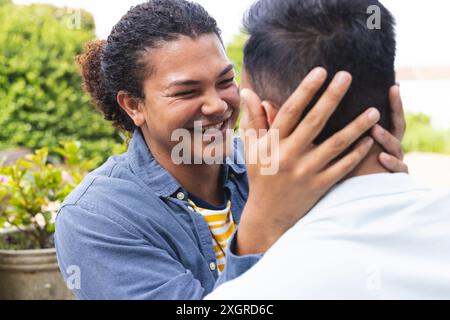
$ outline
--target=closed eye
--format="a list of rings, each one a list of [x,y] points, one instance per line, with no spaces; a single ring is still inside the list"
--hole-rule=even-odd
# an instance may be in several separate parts
[[[231,84],[235,79],[234,75],[232,78],[227,79],[220,82],[219,85],[224,85]]]
[[[188,90],[190,91],[186,91],[180,92],[175,94],[175,97],[180,97],[192,95],[195,93],[195,90]]]

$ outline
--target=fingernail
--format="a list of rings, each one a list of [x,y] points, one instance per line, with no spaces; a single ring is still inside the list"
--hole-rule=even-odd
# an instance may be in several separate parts
[[[374,141],[373,139],[369,137],[365,143],[366,143],[367,147],[369,147],[369,148],[373,145]]]
[[[391,160],[391,156],[387,155],[389,154],[383,153],[381,155],[382,160],[388,162]]]
[[[380,115],[379,111],[376,109],[372,108],[370,112],[368,113],[368,117],[370,121],[375,121],[379,119]]]
[[[335,78],[335,83],[340,86],[345,85],[349,83],[351,79],[351,76],[346,72],[338,72],[338,73]]]
[[[317,67],[311,72],[310,76],[311,80],[317,81],[322,80],[326,77],[326,73],[325,69],[321,68],[322,67]]]
[[[384,135],[385,131],[380,125],[378,125],[376,126],[376,130],[377,130],[379,135],[382,136]]]

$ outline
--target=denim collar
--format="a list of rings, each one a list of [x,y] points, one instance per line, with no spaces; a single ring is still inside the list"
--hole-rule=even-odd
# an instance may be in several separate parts
[[[171,196],[182,188],[180,184],[166,169],[161,166],[151,153],[139,128],[136,128],[129,145],[127,154],[129,163],[133,172],[160,197],[169,197]],[[226,159],[226,163],[222,166],[223,184],[229,179],[232,173],[239,175],[246,172],[245,166],[242,161],[242,155],[239,153],[240,143],[239,139],[235,139],[234,148],[234,159],[228,158]]]

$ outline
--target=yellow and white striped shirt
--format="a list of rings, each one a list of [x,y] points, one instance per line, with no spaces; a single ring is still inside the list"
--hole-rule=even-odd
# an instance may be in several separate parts
[[[231,210],[231,201],[227,202],[226,208],[219,210],[215,210],[198,207],[192,200],[188,199],[189,203],[193,206],[194,210],[203,216],[209,227],[213,240],[213,246],[215,252],[217,267],[220,274],[225,268],[225,254],[228,243],[235,229],[235,222],[234,222]]]

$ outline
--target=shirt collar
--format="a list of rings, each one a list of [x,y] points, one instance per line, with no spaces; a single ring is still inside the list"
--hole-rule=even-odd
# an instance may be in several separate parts
[[[244,154],[244,149],[243,144],[239,136],[235,136],[233,140],[233,153],[229,156],[226,159],[224,169],[235,174],[241,174],[246,173],[246,170]]]
[[[334,207],[341,204],[352,201],[369,197],[389,195],[421,190],[429,190],[431,189],[418,182],[406,173],[380,173],[354,177],[347,179],[333,187],[312,210],[322,210]]]
[[[170,197],[182,188],[178,181],[164,168],[159,163],[154,157],[150,151],[139,128],[136,128],[128,148],[128,160],[134,173],[141,179],[160,197]],[[246,173],[245,164],[243,164],[242,155],[240,151],[242,146],[239,139],[235,139],[233,156],[234,154],[234,159],[227,158],[226,162],[222,167],[222,173],[224,176],[224,181],[229,179],[231,173],[238,174]]]

